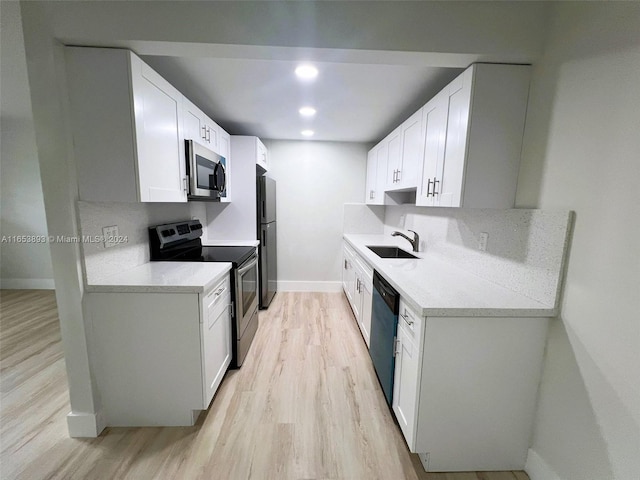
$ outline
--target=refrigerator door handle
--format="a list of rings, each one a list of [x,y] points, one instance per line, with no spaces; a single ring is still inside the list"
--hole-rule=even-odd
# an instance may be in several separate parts
[[[266,229],[263,228],[262,233],[262,246],[265,247],[266,247]]]
[[[263,222],[266,216],[266,207],[265,202],[266,201],[262,200],[262,212]]]

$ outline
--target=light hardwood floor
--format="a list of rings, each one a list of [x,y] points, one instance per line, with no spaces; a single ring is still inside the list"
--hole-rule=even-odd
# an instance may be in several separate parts
[[[345,299],[342,294],[278,293],[269,310],[260,313],[260,326],[253,345],[242,369],[228,372],[209,410],[203,413],[193,428],[107,428],[98,439],[68,439],[65,417],[69,410],[68,394],[55,300],[52,291],[1,291],[0,356],[1,363],[0,470],[1,479],[201,479],[224,480],[262,479],[441,480],[528,480],[524,472],[485,472],[426,474],[416,456],[410,454],[385,402],[363,341]]]

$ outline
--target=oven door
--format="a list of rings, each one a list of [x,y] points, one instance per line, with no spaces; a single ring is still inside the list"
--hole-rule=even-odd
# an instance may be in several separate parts
[[[237,268],[236,275],[236,315],[238,339],[242,337],[247,327],[258,308],[258,256],[255,254]]]

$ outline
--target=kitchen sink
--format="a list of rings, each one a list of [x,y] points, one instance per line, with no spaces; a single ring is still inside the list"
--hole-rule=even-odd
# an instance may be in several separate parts
[[[419,258],[414,255],[398,247],[392,246],[367,246],[370,250],[380,257],[383,258],[400,258],[404,259],[411,258]]]

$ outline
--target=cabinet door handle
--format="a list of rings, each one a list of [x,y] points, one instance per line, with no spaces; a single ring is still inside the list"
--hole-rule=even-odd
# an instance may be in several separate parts
[[[430,191],[431,187],[431,183],[432,183],[431,179],[429,177],[428,182],[426,196],[428,198],[432,195]]]
[[[435,178],[437,177],[434,177],[433,186],[433,194],[434,198],[438,193],[436,190],[436,187],[439,182],[440,184],[440,181]]]
[[[399,170],[401,169],[397,170],[397,181],[400,182],[401,180],[401,170]]]
[[[404,315],[403,313],[401,316],[407,324],[408,325],[410,326],[414,324],[414,322],[413,320],[409,320],[409,316],[407,314],[405,309]]]
[[[345,258],[344,263],[344,268],[346,271],[347,267],[347,261]]]
[[[206,126],[203,125],[201,128],[202,132],[201,137],[203,140],[206,140]]]
[[[183,188],[184,192],[188,192],[188,182],[187,177],[183,177]]]

